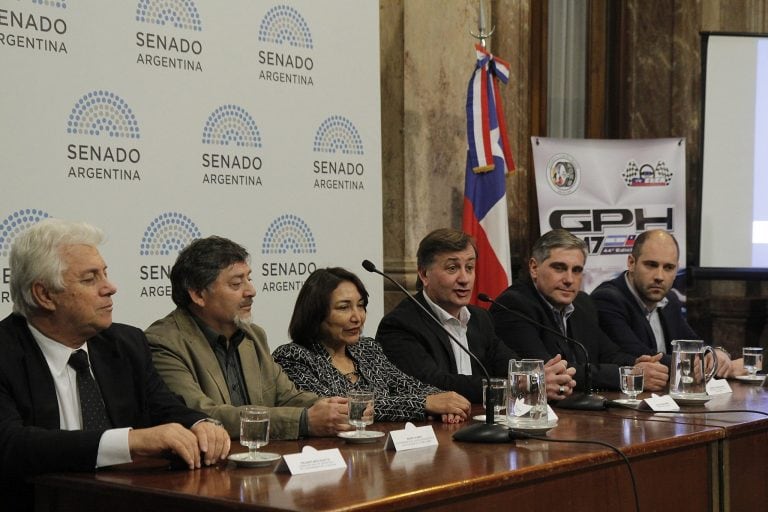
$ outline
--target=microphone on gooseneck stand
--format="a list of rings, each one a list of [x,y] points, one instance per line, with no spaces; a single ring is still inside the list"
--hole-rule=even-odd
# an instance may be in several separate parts
[[[486,393],[485,400],[486,419],[485,423],[479,423],[465,427],[453,434],[453,438],[460,441],[484,443],[500,443],[519,438],[526,438],[526,435],[508,429],[494,423],[495,416],[493,398],[492,393]],[[435,316],[397,281],[385,273],[377,269],[375,265],[369,260],[363,260],[362,265],[366,271],[378,274],[390,281],[415,304],[448,335],[449,339],[470,356],[480,367],[486,379],[490,384],[490,374],[480,360],[451,333]]]
[[[602,410],[607,408],[607,400],[599,395],[592,394],[592,386],[591,367],[589,355],[585,346],[580,342],[568,336],[563,334],[558,330],[543,324],[517,311],[511,309],[507,307],[483,293],[479,293],[477,298],[481,301],[491,303],[508,312],[536,326],[554,334],[567,341],[579,347],[583,351],[585,358],[584,384],[585,392],[581,393],[575,393],[569,397],[559,401],[555,404],[558,408],[581,410]]]

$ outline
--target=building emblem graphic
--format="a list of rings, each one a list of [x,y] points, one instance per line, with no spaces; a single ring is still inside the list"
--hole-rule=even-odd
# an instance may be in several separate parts
[[[136,9],[136,21],[165,26],[171,26],[180,29],[198,31],[202,31],[201,19],[195,3],[191,0],[139,0]]]
[[[16,236],[31,226],[44,219],[51,217],[48,213],[38,209],[21,209],[12,213],[4,219],[0,225],[0,257],[7,258],[10,254],[11,247]]]
[[[578,163],[572,155],[561,153],[552,157],[547,164],[546,170],[547,174],[546,178],[549,185],[552,190],[561,195],[567,195],[576,191],[580,183],[580,178],[581,170]]]
[[[201,231],[189,217],[177,212],[165,212],[154,219],[146,229],[142,238],[140,250],[140,256],[166,256],[177,253],[194,240],[202,236]]]
[[[284,214],[275,219],[269,226],[263,239],[262,246],[262,254],[312,254],[317,252],[316,242],[312,233],[308,225],[298,216],[291,214]]]
[[[231,145],[260,148],[262,144],[260,133],[252,116],[242,107],[235,105],[223,105],[212,112],[204,125],[202,140],[204,144]]]
[[[32,3],[48,7],[54,7],[63,9],[67,9],[67,0],[33,0]]]
[[[130,107],[122,98],[109,91],[98,90],[87,93],[79,99],[72,109],[67,122],[67,132],[71,134],[86,135],[107,135],[114,138],[127,138],[136,139],[140,138],[140,134],[137,120]]]
[[[332,153],[341,153],[347,155],[363,155],[364,151],[362,139],[358,131],[352,122],[343,116],[337,115],[333,115],[322,122],[315,135],[313,147],[313,151],[317,152]]]
[[[265,42],[281,45],[286,44],[294,47],[312,49],[313,45],[312,36],[309,27],[303,17],[295,8],[284,5],[276,5],[267,12],[261,22],[258,34],[258,41]]]

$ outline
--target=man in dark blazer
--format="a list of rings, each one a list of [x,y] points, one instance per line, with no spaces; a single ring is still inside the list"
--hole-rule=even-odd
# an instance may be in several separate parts
[[[0,323],[0,502],[5,510],[22,510],[32,507],[32,493],[29,478],[43,473],[62,471],[91,471],[99,467],[128,462],[135,455],[153,456],[174,453],[191,469],[217,462],[227,456],[231,442],[226,431],[204,415],[187,408],[169,391],[154,369],[146,339],[140,329],[112,323],[112,296],[117,290],[106,276],[106,266],[97,249],[103,238],[101,231],[86,224],[47,219],[31,227],[15,240],[10,257],[10,289],[15,311]],[[79,402],[86,394],[79,385],[89,381],[95,397],[89,404]],[[81,414],[92,409],[91,404],[100,409],[98,427]],[[70,357],[77,352],[88,363],[79,375]]]
[[[581,342],[587,350],[592,364],[592,385],[597,388],[617,390],[619,386],[618,365],[636,365],[644,368],[646,389],[656,391],[666,387],[668,369],[658,362],[658,357],[645,356],[638,358],[622,351],[599,327],[596,310],[588,295],[580,290],[586,257],[586,244],[566,230],[558,229],[546,233],[535,242],[529,262],[528,275],[516,282],[497,298],[498,303]],[[497,334],[506,344],[524,357],[545,358],[561,355],[575,364],[577,388],[583,389],[586,356],[577,348],[559,336],[517,316],[494,304],[490,310]]]
[[[416,296],[416,300],[439,319],[444,328],[439,325],[409,299],[405,299],[380,322],[376,338],[381,344],[387,357],[404,372],[438,388],[457,392],[475,403],[481,403],[483,373],[476,361],[456,346],[444,329],[452,331],[483,364],[491,376],[507,377],[509,360],[519,357],[495,336],[491,320],[484,309],[469,305],[475,277],[474,272],[477,256],[476,248],[471,238],[461,231],[450,229],[439,229],[427,235],[420,243],[417,253],[417,261],[419,280],[422,289]],[[573,371],[559,356],[547,361],[546,367],[548,397],[554,400],[571,394],[573,383],[571,376]]]
[[[627,259],[627,271],[615,278],[601,284],[592,292],[591,296],[597,308],[601,328],[623,351],[636,356],[662,354],[661,362],[669,367],[671,361],[672,341],[678,339],[701,339],[687,322],[682,311],[681,301],[672,290],[678,267],[679,247],[673,235],[662,230],[651,230],[641,233],[636,239],[632,252]],[[732,362],[723,348],[717,351],[718,361],[718,376],[725,376],[735,372],[741,373],[741,360]]]

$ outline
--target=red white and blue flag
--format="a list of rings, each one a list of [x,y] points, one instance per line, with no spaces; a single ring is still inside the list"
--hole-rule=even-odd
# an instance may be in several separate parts
[[[495,57],[478,44],[476,68],[469,82],[467,101],[467,132],[469,145],[465,181],[465,192],[462,230],[475,238],[478,254],[475,284],[471,303],[476,304],[477,293],[484,293],[495,298],[511,284],[510,255],[505,179],[507,172],[515,170],[508,139],[499,90],[499,80],[506,84],[509,78],[509,64]]]

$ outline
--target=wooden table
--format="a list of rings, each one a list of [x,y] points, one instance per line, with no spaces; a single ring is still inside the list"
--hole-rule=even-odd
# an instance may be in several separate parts
[[[680,413],[658,413],[635,411],[628,409],[610,409],[609,416],[650,421],[665,421],[683,424],[704,425],[723,429],[724,435],[718,448],[718,476],[720,494],[717,498],[717,510],[730,511],[745,511],[768,510],[768,416],[756,412],[768,413],[768,388],[730,380],[733,393],[713,396],[706,404],[695,406],[683,406]],[[619,393],[605,393],[605,398],[618,398]],[[607,413],[579,413],[583,415],[603,415]],[[756,411],[752,412],[725,412],[729,410]],[[651,394],[645,393],[639,398],[645,398]]]
[[[337,438],[271,442],[266,449],[282,454],[295,453],[307,444],[319,449],[338,447],[347,463],[347,469],[295,476],[274,472],[274,467],[253,469],[238,468],[230,463],[195,471],[173,470],[156,460],[144,460],[125,466],[92,473],[47,475],[36,479],[37,510],[81,510],[86,503],[92,510],[126,511],[147,510],[180,511],[209,510],[450,510],[482,506],[537,510],[560,509],[600,511],[633,510],[633,495],[627,468],[615,453],[602,446],[528,440],[499,445],[483,445],[455,442],[450,435],[462,426],[432,423],[439,442],[437,447],[398,452],[384,450],[382,442],[370,445],[350,445]],[[718,453],[725,429],[695,422],[650,421],[645,418],[623,417],[613,413],[595,414],[561,411],[558,426],[549,433],[551,439],[599,440],[617,446],[630,458],[637,480],[641,510],[703,511],[717,509]],[[384,431],[403,428],[403,424],[376,424],[370,427]]]

